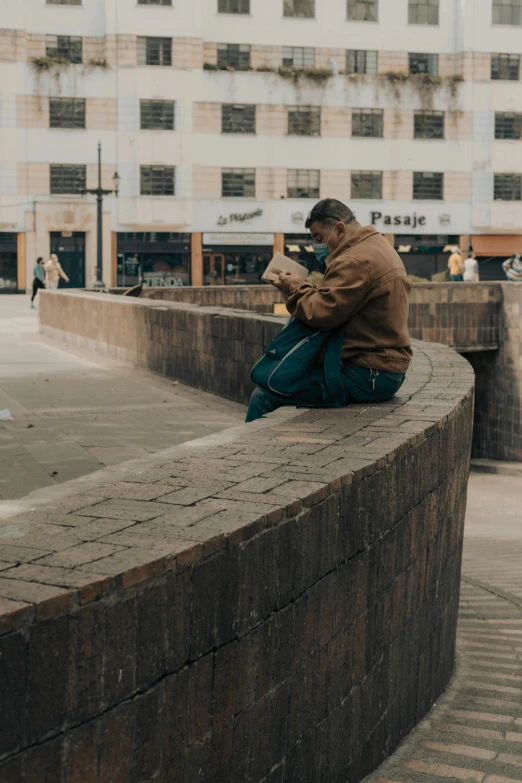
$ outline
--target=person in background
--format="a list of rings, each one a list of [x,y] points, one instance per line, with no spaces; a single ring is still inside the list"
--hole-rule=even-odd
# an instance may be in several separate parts
[[[49,261],[45,265],[46,276],[45,283],[48,290],[57,290],[59,286],[59,279],[60,277],[69,283],[69,279],[63,270],[56,254],[52,254]]]
[[[522,262],[520,254],[518,252],[514,252],[511,256],[503,262],[502,267],[509,281],[522,282]]]
[[[479,282],[479,269],[478,264],[475,253],[469,250],[468,256],[464,262],[464,267],[463,280],[467,282]]]
[[[456,246],[452,253],[449,257],[448,262],[448,267],[451,281],[455,282],[459,282],[463,281],[463,264],[461,252]]]
[[[30,304],[31,309],[36,309],[34,301],[39,289],[45,288],[44,282],[46,275],[43,263],[44,261],[43,257],[38,257],[35,265],[33,269],[33,274],[34,274],[32,290],[31,305]]]

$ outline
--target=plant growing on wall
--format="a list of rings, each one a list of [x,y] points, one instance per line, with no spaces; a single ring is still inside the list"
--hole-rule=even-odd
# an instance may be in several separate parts
[[[276,71],[280,76],[295,83],[295,84],[302,80],[305,80],[316,83],[323,83],[329,79],[334,75],[331,70],[323,68],[299,68],[287,66],[282,66]]]
[[[414,90],[418,95],[423,110],[432,110],[435,93],[442,89],[446,89],[449,94],[450,106],[455,112],[458,99],[458,89],[464,78],[458,73],[447,77],[434,76],[428,73],[411,74],[393,71],[389,71],[379,75],[378,80],[388,88],[396,101],[400,100],[403,88],[407,86]]]

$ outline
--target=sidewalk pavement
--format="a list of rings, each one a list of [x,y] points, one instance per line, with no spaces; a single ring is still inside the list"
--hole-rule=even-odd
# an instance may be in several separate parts
[[[244,420],[245,410],[243,406],[148,373],[113,362],[87,352],[75,350],[38,334],[38,313],[30,309],[28,296],[0,295],[0,410],[9,409],[13,421],[0,420],[0,499],[20,498],[35,490],[87,474],[108,465],[114,465],[237,425]]]
[[[427,717],[388,760],[374,773],[366,779],[367,783],[439,783],[443,781],[470,781],[474,783],[520,783],[522,777],[522,478],[497,475],[484,475],[471,473],[469,484],[460,608],[457,643],[457,663],[455,676],[449,688]]]

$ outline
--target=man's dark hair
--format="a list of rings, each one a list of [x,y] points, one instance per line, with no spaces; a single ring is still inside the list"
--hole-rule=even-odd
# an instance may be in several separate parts
[[[317,203],[309,214],[305,224],[305,228],[310,228],[311,224],[316,221],[322,224],[327,224],[341,221],[348,225],[355,220],[355,215],[345,204],[336,199],[324,199]]]
[[[41,263],[39,262],[43,261],[43,257],[38,257],[37,259],[37,263]]]

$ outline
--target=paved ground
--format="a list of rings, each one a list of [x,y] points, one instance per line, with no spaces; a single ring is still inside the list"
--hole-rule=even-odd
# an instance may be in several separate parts
[[[430,714],[392,757],[366,780],[371,782],[440,783],[441,779],[479,783],[507,783],[522,779],[522,478],[472,473],[470,477],[458,641],[458,654],[456,674],[451,686]]]
[[[0,420],[0,498],[10,499],[22,497],[34,490],[84,475],[108,465],[113,465],[233,426],[244,420],[244,407],[153,375],[110,362],[90,353],[74,351],[67,346],[38,335],[38,313],[29,309],[29,300],[24,296],[0,295],[0,410],[9,409],[14,421]]]

